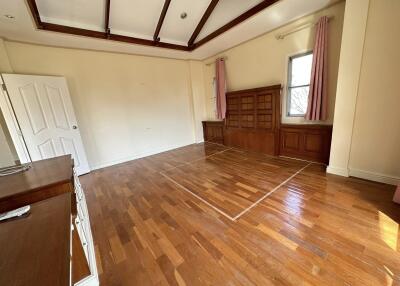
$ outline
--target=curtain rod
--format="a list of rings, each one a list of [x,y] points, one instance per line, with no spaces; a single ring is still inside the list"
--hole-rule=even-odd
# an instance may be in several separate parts
[[[317,25],[318,22],[312,21],[311,22],[305,23],[298,26],[288,31],[284,32],[282,34],[278,34],[274,37],[278,40],[282,40],[287,36],[302,30]],[[328,16],[328,20],[330,21],[334,19],[334,16]]]
[[[206,64],[206,66],[209,66],[215,64],[215,59],[214,61]],[[217,58],[221,58],[225,60],[226,60],[229,58],[226,56],[221,56],[223,57],[219,57]]]

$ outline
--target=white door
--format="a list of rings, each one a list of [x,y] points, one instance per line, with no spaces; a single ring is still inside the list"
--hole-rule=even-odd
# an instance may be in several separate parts
[[[16,117],[32,160],[35,161],[50,158],[67,154],[71,154],[74,160],[75,167],[78,175],[86,173],[90,171],[81,138],[65,78],[52,76],[42,76],[7,74],[2,74]]]

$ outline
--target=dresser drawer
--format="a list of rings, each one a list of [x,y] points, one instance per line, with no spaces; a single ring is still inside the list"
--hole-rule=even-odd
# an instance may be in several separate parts
[[[80,242],[85,255],[90,272],[90,275],[84,278],[79,281],[75,281],[75,286],[95,286],[99,285],[96,263],[95,256],[94,245],[92,236],[91,232],[89,214],[87,209],[86,198],[78,177],[74,171],[74,185],[76,197],[77,215],[75,219],[76,229],[79,236]]]

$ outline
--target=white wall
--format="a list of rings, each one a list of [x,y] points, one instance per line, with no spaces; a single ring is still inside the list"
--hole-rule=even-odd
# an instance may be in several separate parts
[[[12,140],[7,128],[3,114],[0,109],[0,168],[9,166],[15,164],[15,162],[18,158],[16,151],[13,145]],[[0,72],[13,72],[7,56],[4,46],[4,41],[0,37]],[[3,91],[0,87],[0,97],[4,97]],[[3,83],[0,77],[0,84]]]
[[[342,48],[342,54],[347,56],[341,56],[341,64],[340,71],[343,81],[339,80],[334,127],[333,142],[329,172],[335,173],[339,168],[349,175],[392,184],[400,184],[400,117],[399,113],[400,99],[399,92],[400,40],[399,34],[400,20],[400,1],[394,0],[347,0],[344,30],[344,35],[353,33],[351,41],[354,41],[354,30],[358,28],[365,31],[365,37],[361,44],[350,44]],[[360,17],[365,18],[356,27],[354,21]],[[360,58],[360,63],[352,64],[355,58]],[[350,19],[347,26],[346,18]],[[342,83],[344,88],[339,87]]]
[[[359,73],[361,68],[366,26],[368,13],[369,0],[348,0],[346,3],[340,59],[335,108],[335,116],[333,130],[330,160],[328,172],[339,175],[345,176],[349,175],[348,167],[353,130],[354,116],[358,91]]]
[[[193,117],[197,107],[193,106],[190,66],[188,61],[82,50],[58,48],[4,41],[8,58],[14,72],[22,74],[57,75],[66,77],[69,87],[85,148],[91,168],[97,168],[178,147],[191,144],[195,142]]]
[[[15,158],[14,158],[12,150],[9,145],[5,134],[5,130],[7,130],[2,126],[6,126],[4,122],[5,122],[0,110],[0,122],[1,120],[0,129],[0,168],[10,166],[15,164]],[[1,90],[0,92],[0,96],[3,96]]]
[[[400,73],[399,69],[400,65],[400,0],[371,0],[369,9],[363,56],[362,68],[360,74],[359,86],[355,116],[354,127],[349,166],[350,174],[362,177],[395,184],[400,182],[400,91],[399,87]]]
[[[202,121],[206,119],[207,117],[205,94],[204,75],[204,66],[202,62],[198,61],[189,61],[190,73],[192,93],[193,103],[193,115],[194,133],[196,143],[203,142],[204,140],[203,136],[203,132]]]
[[[290,56],[312,50],[314,45],[315,31],[315,27],[310,27],[287,36],[284,40],[277,40],[275,36],[290,30],[306,23],[315,22],[321,17],[325,15],[334,17],[329,24],[328,53],[328,93],[329,97],[328,120],[320,123],[325,124],[332,124],[333,120],[334,107],[342,31],[343,18],[345,3],[340,1],[339,3],[289,24],[269,33],[239,45],[221,53],[204,61],[205,65],[205,81],[206,93],[207,115],[208,119],[215,119],[214,108],[212,82],[215,75],[215,67],[214,63],[216,58],[222,56],[227,57],[226,63],[227,83],[227,87],[228,91],[259,87],[278,84],[287,85],[287,69]],[[286,116],[286,89],[284,87],[282,97],[282,122],[287,123],[311,123],[303,118]]]

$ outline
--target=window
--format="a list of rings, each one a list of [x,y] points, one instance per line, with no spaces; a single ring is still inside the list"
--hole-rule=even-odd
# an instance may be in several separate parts
[[[304,116],[307,110],[311,73],[313,56],[312,52],[307,52],[309,53],[294,56],[289,59],[288,87],[287,110],[288,116]]]

